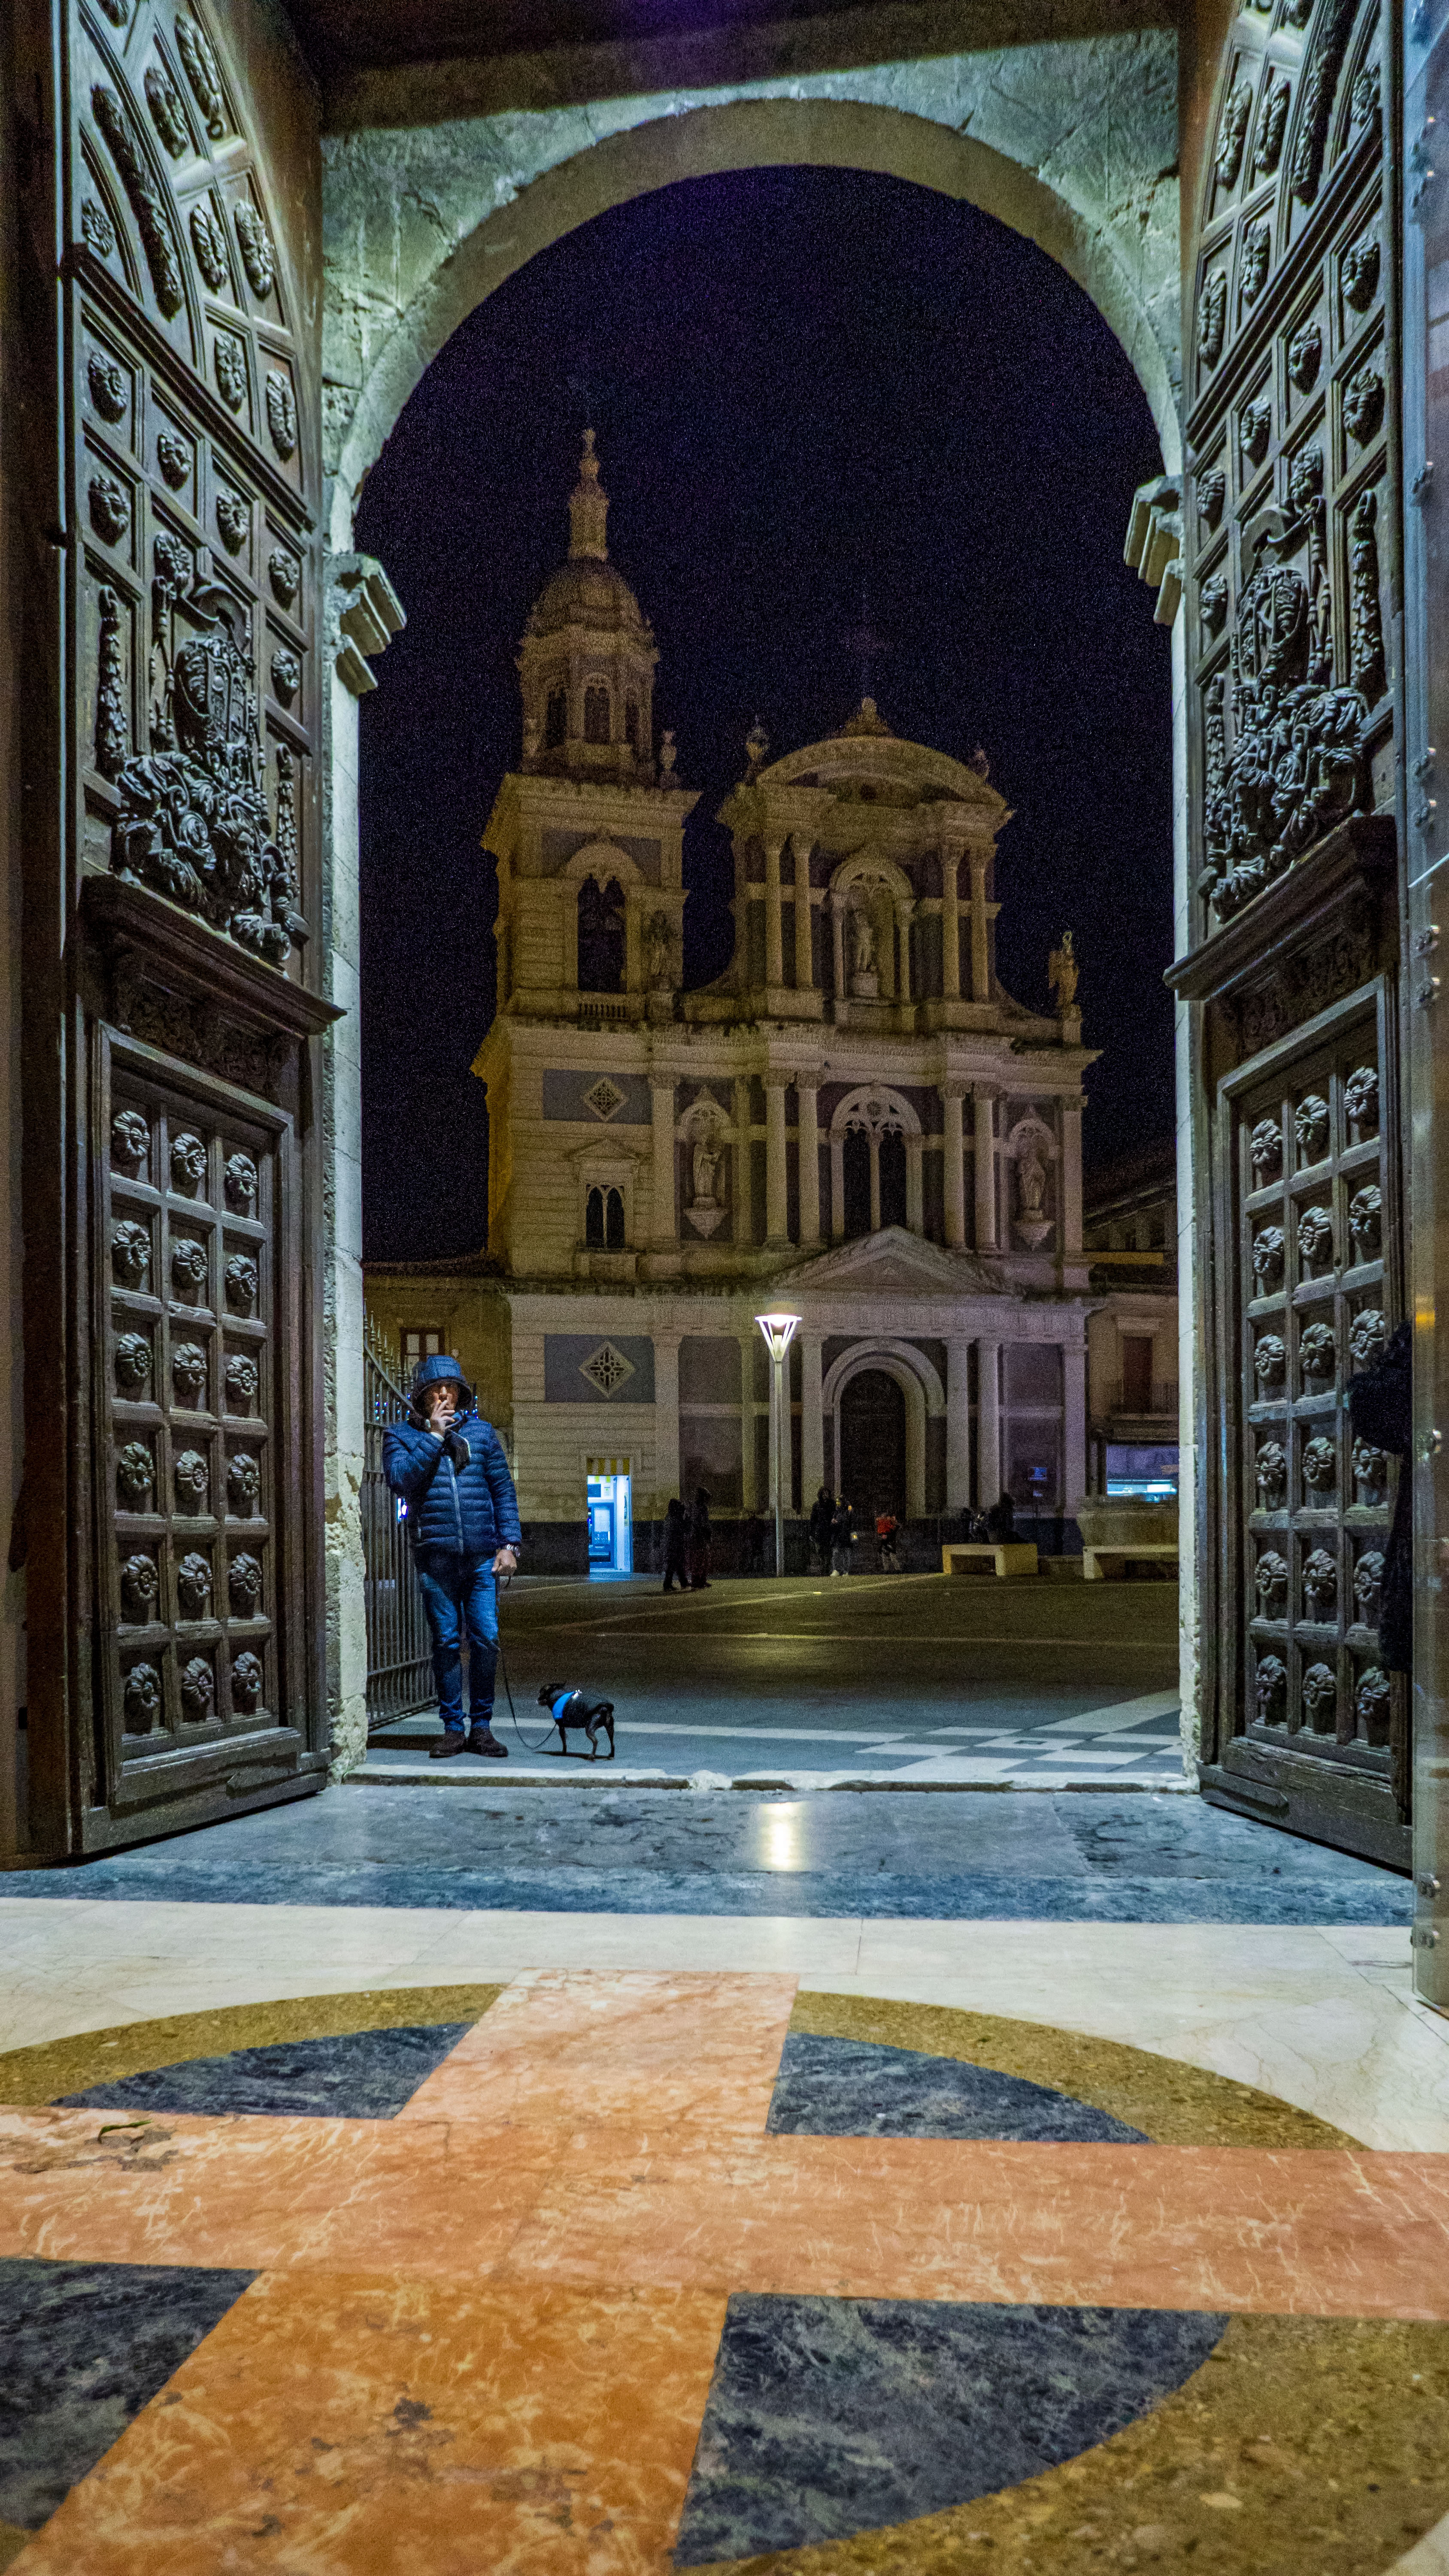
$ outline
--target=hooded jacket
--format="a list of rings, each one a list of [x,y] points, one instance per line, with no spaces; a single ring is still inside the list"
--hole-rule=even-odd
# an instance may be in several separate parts
[[[423,1361],[413,1381],[414,1407],[429,1386],[447,1381],[461,1386],[467,1408],[456,1417],[443,1441],[415,1419],[388,1424],[383,1435],[383,1468],[389,1487],[407,1503],[410,1538],[415,1549],[436,1547],[471,1556],[491,1555],[504,1546],[519,1546],[521,1532],[515,1488],[501,1442],[491,1425],[481,1419],[454,1359],[439,1353]]]

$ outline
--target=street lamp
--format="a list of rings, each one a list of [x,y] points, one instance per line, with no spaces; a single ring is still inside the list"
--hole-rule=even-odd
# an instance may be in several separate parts
[[[772,1312],[755,1317],[772,1359],[770,1439],[770,1490],[775,1522],[775,1575],[784,1573],[783,1521],[784,1517],[784,1495],[788,1471],[782,1461],[781,1445],[788,1421],[783,1375],[786,1353],[802,1318],[796,1313]]]

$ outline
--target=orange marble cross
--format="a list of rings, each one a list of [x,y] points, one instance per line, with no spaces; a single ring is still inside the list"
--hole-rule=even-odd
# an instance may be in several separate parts
[[[1449,2159],[1428,2155],[777,2136],[765,2124],[797,1981],[784,1975],[575,1972],[518,1977],[393,2119],[211,2118],[55,2109],[0,2112],[0,2254],[250,2269],[259,2277],[14,2562],[23,2576],[198,2576],[231,2568],[367,2576],[660,2576],[668,2568],[731,2291],[1449,2320]]]

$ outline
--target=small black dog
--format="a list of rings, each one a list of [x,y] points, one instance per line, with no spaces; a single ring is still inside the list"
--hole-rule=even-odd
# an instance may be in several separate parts
[[[608,1735],[610,1761],[615,1758],[614,1705],[610,1700],[589,1701],[580,1689],[549,1683],[538,1691],[539,1704],[549,1710],[555,1726],[560,1735],[563,1755],[568,1753],[567,1735],[570,1729],[582,1729],[586,1734],[591,1746],[590,1759],[599,1759],[598,1738],[601,1730]]]

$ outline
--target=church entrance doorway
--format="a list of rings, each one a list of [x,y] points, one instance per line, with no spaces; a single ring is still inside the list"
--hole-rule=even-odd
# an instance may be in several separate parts
[[[591,1577],[630,1573],[632,1569],[631,1478],[628,1461],[607,1461],[589,1465],[587,1482],[588,1568]]]
[[[841,1493],[854,1507],[860,1527],[872,1525],[877,1515],[888,1512],[903,1520],[907,1517],[906,1476],[906,1416],[904,1392],[885,1371],[872,1369],[854,1376],[842,1392],[840,1406]]]

